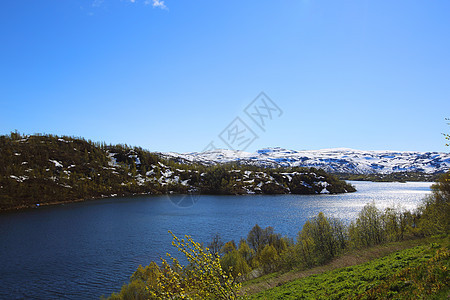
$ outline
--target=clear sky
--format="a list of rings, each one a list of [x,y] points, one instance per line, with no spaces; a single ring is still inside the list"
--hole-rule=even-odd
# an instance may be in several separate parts
[[[23,133],[47,133],[84,137],[92,140],[141,146],[152,151],[174,151],[179,152],[202,151],[212,140],[217,148],[229,148],[219,136],[229,138],[226,133],[237,116],[258,138],[250,140],[247,151],[276,146],[298,150],[343,147],[365,150],[385,150],[448,151],[441,133],[450,131],[445,119],[450,116],[450,1],[377,1],[251,0],[247,1],[115,0],[2,0],[0,7],[0,134],[6,134],[16,129]],[[264,128],[259,127],[244,110],[263,91],[280,110],[266,110],[260,105],[260,114],[273,118],[252,115],[257,121],[265,118]]]

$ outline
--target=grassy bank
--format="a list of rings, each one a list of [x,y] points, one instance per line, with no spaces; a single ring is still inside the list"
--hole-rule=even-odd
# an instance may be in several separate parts
[[[449,237],[433,237],[386,244],[346,254],[334,260],[329,264],[308,270],[294,270],[285,274],[274,273],[245,283],[243,289],[253,299],[336,299],[360,297],[364,299],[379,299],[378,295],[388,298],[420,297],[426,296],[429,291],[437,297],[444,296],[448,293],[449,244]],[[436,276],[432,278],[426,278],[430,273]],[[437,250],[441,251],[436,259]]]

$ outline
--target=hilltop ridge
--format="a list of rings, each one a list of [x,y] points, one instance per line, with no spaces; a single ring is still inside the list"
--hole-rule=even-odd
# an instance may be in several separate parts
[[[341,148],[314,150],[289,150],[278,147],[264,148],[253,153],[241,151],[219,149],[202,152],[178,153],[173,152],[161,153],[167,158],[187,162],[209,165],[231,163],[238,163],[244,165],[251,165],[261,167],[312,167],[322,169],[328,172],[338,174],[360,174],[364,175],[375,174],[390,174],[398,172],[415,172],[427,174],[431,174],[444,173],[450,169],[450,154],[437,152],[398,151],[382,150],[373,151],[357,150],[346,148]]]

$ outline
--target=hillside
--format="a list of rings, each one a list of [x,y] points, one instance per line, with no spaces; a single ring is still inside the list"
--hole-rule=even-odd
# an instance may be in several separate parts
[[[339,258],[327,265],[310,270],[291,272],[290,277],[288,281],[279,282],[278,278],[271,278],[261,284],[262,291],[251,295],[250,299],[443,299],[448,297],[449,287],[448,267],[450,263],[450,254],[447,238],[433,238],[438,242],[427,243],[428,238],[391,244],[362,250],[359,254],[352,253]],[[401,249],[409,244],[419,243],[419,245],[411,248]],[[366,256],[370,257],[367,262],[360,264],[354,262],[362,260],[366,260]],[[385,253],[396,248],[397,252]],[[248,282],[249,287],[256,288]]]
[[[321,170],[313,168],[264,168],[231,164],[216,166],[207,166],[193,163],[187,164],[174,162],[156,153],[152,153],[141,148],[124,145],[108,145],[67,136],[41,135],[22,136],[16,132],[0,138],[0,210],[33,207],[41,205],[105,197],[141,194],[187,193],[210,194],[282,194],[291,193],[298,194],[339,193],[355,191],[354,187]]]
[[[241,151],[225,150],[220,149],[201,152],[186,153],[182,154],[171,152],[162,154],[166,157],[178,161],[198,163],[206,165],[222,164],[227,163],[238,163],[244,165],[251,165],[261,167],[311,167],[325,170],[327,172],[337,174],[378,175],[387,175],[397,173],[419,173],[428,175],[447,172],[450,168],[450,153],[429,152],[395,151],[365,151],[341,148],[333,149],[298,151],[279,148],[266,148],[253,153]]]

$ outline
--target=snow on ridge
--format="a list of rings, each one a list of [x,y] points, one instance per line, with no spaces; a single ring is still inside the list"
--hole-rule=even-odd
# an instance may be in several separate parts
[[[449,171],[450,167],[450,154],[446,153],[432,152],[403,151],[383,150],[358,150],[347,148],[337,148],[314,150],[290,150],[279,147],[264,148],[253,153],[241,151],[219,149],[202,152],[178,153],[172,152],[160,154],[168,158],[181,159],[189,162],[205,164],[220,164],[234,162],[259,166],[307,167],[321,168],[328,172],[341,173],[366,174],[388,174],[394,172],[403,172],[401,171],[432,173]]]
[[[257,154],[236,150],[216,149],[202,152],[198,152],[180,153],[172,152],[160,153],[164,156],[170,158],[180,158],[188,161],[195,162],[200,162],[205,164],[226,163],[250,158]]]

